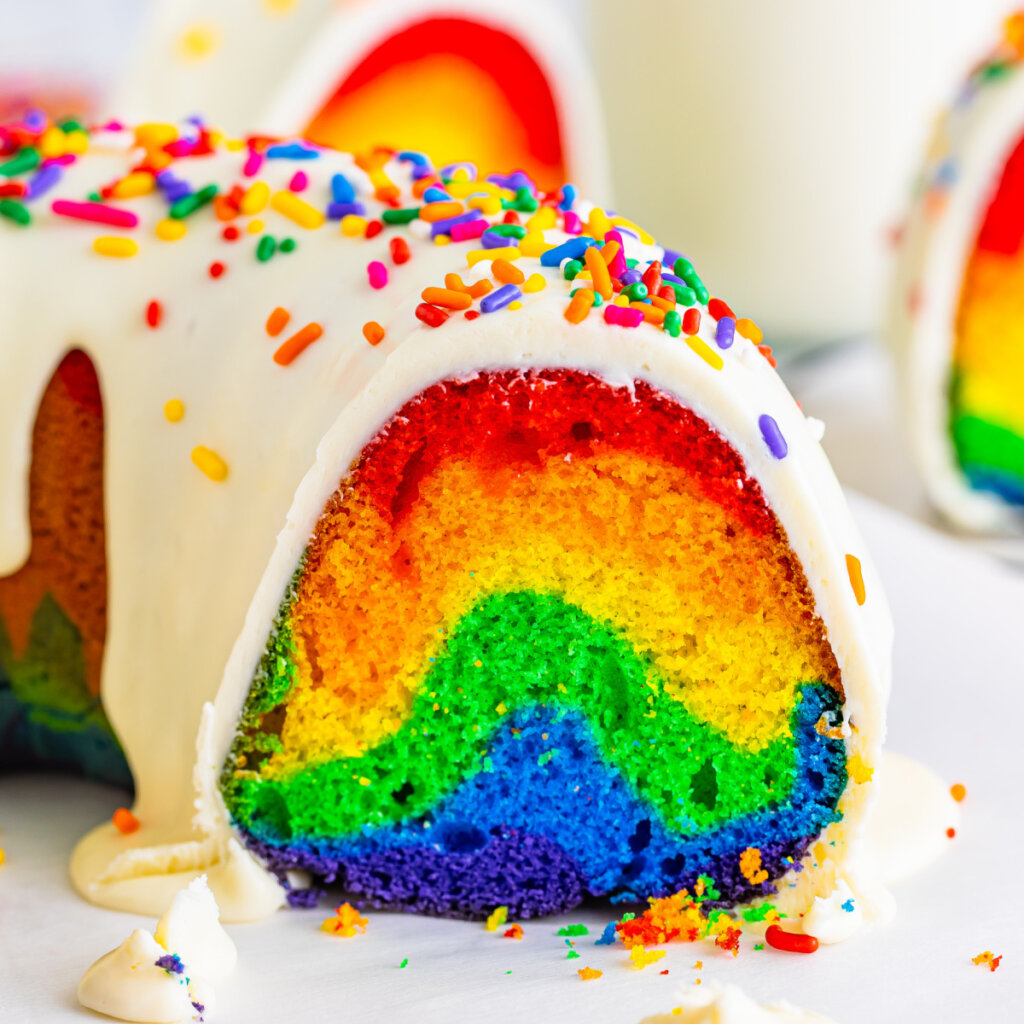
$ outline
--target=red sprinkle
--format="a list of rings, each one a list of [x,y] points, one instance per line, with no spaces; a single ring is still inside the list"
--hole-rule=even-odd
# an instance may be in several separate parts
[[[464,314],[465,319],[469,320],[473,320],[480,316],[480,311],[476,310],[467,310]]]
[[[389,247],[392,260],[397,265],[403,264],[409,260],[411,255],[407,242],[402,237],[393,237],[389,243]]]
[[[955,828],[949,827],[946,831],[947,837],[951,839],[955,838],[956,834]]]
[[[154,329],[159,326],[162,316],[162,307],[158,300],[153,300],[148,303],[145,316],[148,326]]]
[[[308,186],[309,182],[307,174],[303,170],[298,170],[292,177],[289,183],[288,187],[290,191],[298,193],[304,191]]]
[[[240,235],[238,228],[233,225],[227,225],[222,232],[222,237],[227,241],[234,241],[238,239]]]
[[[730,317],[735,318],[735,315],[730,307],[724,301],[717,298],[711,298],[708,302],[708,313],[717,320],[723,317]]]
[[[375,237],[381,233],[383,229],[383,223],[379,220],[370,220],[367,224],[365,230],[365,237],[369,239]]]
[[[9,181],[0,183],[0,197],[18,197],[22,196],[26,193],[27,189],[26,185],[20,181]]]
[[[219,261],[214,261],[209,267],[208,271],[211,278],[217,279],[225,273],[226,269],[225,264]]]
[[[140,823],[137,817],[127,808],[122,807],[115,810],[112,816],[112,822],[115,828],[122,834],[127,835],[136,832],[140,827]]]
[[[696,335],[700,329],[701,315],[699,309],[692,307],[687,309],[683,316],[682,323],[683,332],[688,335]]]
[[[516,225],[520,225],[520,218],[517,212],[513,210],[507,210],[503,219],[503,223],[507,224]]]
[[[807,954],[815,952],[819,945],[818,939],[812,935],[800,934],[786,931],[777,925],[772,923],[765,932],[765,938],[768,944],[774,948],[784,951]]]
[[[428,303],[423,302],[416,307],[415,314],[417,319],[432,327],[437,327],[443,324],[448,318],[449,314],[445,311]]]
[[[643,274],[642,281],[647,288],[650,295],[657,295],[661,287],[662,277],[662,264],[658,261],[654,261]]]

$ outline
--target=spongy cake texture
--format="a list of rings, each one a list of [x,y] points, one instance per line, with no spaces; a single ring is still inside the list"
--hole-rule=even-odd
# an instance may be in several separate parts
[[[482,916],[501,903],[520,917],[566,909],[590,894],[626,899],[665,894],[711,877],[725,906],[767,895],[832,820],[847,780],[839,671],[802,572],[779,525],[737,453],[695,413],[641,381],[622,388],[580,371],[528,372],[496,371],[437,383],[399,410],[365,449],[325,510],[284,600],[222,776],[222,792],[237,829],[273,869],[305,868],[326,882],[337,879],[371,903],[459,916]]]

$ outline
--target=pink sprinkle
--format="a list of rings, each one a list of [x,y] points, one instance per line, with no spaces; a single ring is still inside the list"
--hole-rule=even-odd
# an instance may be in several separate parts
[[[452,226],[449,233],[453,241],[459,241],[481,237],[490,225],[487,221],[482,219],[472,221],[457,223]]]
[[[185,138],[179,138],[171,142],[164,146],[164,151],[176,159],[182,157],[189,156],[195,148],[196,144],[193,140]]]
[[[619,278],[628,270],[628,266],[626,262],[624,241],[622,235],[616,230],[609,230],[605,236],[605,242],[614,241],[619,244],[619,250],[609,265],[609,272],[612,278]]]
[[[570,210],[564,213],[564,231],[568,234],[576,236],[582,234],[582,223],[580,218],[576,212]]]
[[[68,166],[76,162],[76,156],[70,153],[66,153],[59,156],[45,159],[41,162],[41,166],[55,165],[64,166]]]
[[[264,159],[263,154],[250,147],[246,161],[243,167],[243,175],[246,177],[252,177],[256,175],[260,169]]]
[[[629,307],[621,307],[609,303],[605,308],[604,319],[609,324],[634,328],[643,322],[643,314],[641,310]]]
[[[91,202],[78,202],[67,200],[55,200],[50,207],[55,214],[75,219],[119,227],[132,228],[138,226],[138,218],[135,213],[103,204]]]
[[[301,170],[297,170],[289,182],[289,190],[296,193],[304,191],[307,187],[309,183],[307,174]]]
[[[373,261],[368,264],[367,269],[370,285],[375,289],[382,289],[388,282],[388,274],[387,269],[383,263],[379,261]]]
[[[114,120],[110,120],[104,124],[101,128],[102,131],[118,132],[124,130],[124,126],[120,121]]]

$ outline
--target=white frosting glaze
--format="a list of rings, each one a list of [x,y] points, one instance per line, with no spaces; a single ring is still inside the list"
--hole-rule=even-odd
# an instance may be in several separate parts
[[[106,824],[82,841],[71,864],[75,885],[92,900],[123,909],[151,911],[166,903],[169,892],[207,870],[227,920],[252,919],[280,905],[282,892],[232,840],[215,782],[275,612],[321,509],[359,451],[399,406],[438,379],[493,368],[579,367],[622,385],[640,378],[674,395],[713,425],[736,448],[782,524],[807,577],[844,679],[849,748],[871,773],[879,758],[890,672],[891,623],[885,597],[814,431],[757,347],[738,337],[716,371],[684,342],[646,324],[634,329],[608,326],[597,309],[579,326],[563,319],[569,287],[558,270],[524,257],[521,269],[545,276],[546,290],[524,295],[522,307],[428,328],[413,317],[423,286],[441,284],[448,270],[470,279],[489,273],[487,260],[467,273],[465,253],[479,242],[435,246],[408,230],[411,261],[395,267],[386,254],[393,229],[373,240],[341,238],[336,226],[306,232],[269,208],[260,215],[271,234],[297,236],[299,248],[259,265],[250,235],[231,245],[220,240],[221,224],[206,211],[190,219],[187,238],[173,244],[156,240],[150,230],[166,210],[161,199],[150,195],[126,203],[141,216],[138,257],[114,262],[93,254],[90,241],[107,230],[55,217],[41,205],[29,230],[0,222],[0,237],[18,234],[0,248],[4,343],[0,344],[0,377],[9,382],[12,400],[0,405],[0,572],[15,570],[28,551],[27,475],[31,426],[40,393],[63,352],[77,345],[97,364],[104,395],[109,612],[101,692],[136,779],[138,831],[125,837]],[[831,888],[843,864],[854,855],[857,835],[876,786],[852,780],[840,803],[845,819],[828,829],[829,863],[787,877],[777,902],[799,913]],[[58,194],[77,196],[125,172],[122,134],[94,141],[94,153],[69,169]],[[277,304],[292,312],[289,331],[316,319],[325,335],[287,368],[275,365],[263,322]],[[365,176],[346,154],[327,153],[301,165],[311,180],[305,196],[322,207],[335,170],[365,188]],[[198,185],[237,182],[244,152],[177,162],[173,170]],[[227,481],[215,484],[191,465],[189,452],[200,443],[214,449],[230,466]],[[194,827],[190,771],[201,706],[218,695],[204,734],[196,774],[199,812]],[[759,433],[758,416],[774,416],[790,450],[782,460],[773,457]],[[297,168],[291,160],[267,160],[258,177],[282,189]],[[859,606],[847,575],[846,554],[860,558],[867,600]],[[367,262],[384,259],[392,280],[378,292],[367,286]],[[142,312],[154,297],[165,305],[160,329],[147,329]],[[161,413],[169,397],[185,401],[185,420],[170,425]],[[371,318],[386,327],[385,341],[368,346],[360,327]],[[626,237],[628,255],[649,260],[662,252]],[[716,350],[713,318],[704,311],[700,336]],[[388,175],[408,189],[409,167],[392,162]],[[227,262],[227,273],[213,281],[205,270],[213,258]],[[547,242],[566,238],[550,229]]]
[[[176,895],[172,904],[158,923],[154,934],[138,928],[117,948],[103,956],[87,969],[78,986],[78,998],[83,1006],[119,1019],[147,1024],[176,1024],[181,1021],[200,1020],[208,1013],[212,994],[211,983],[223,978],[234,968],[237,958],[235,946],[220,924],[217,905],[204,878],[200,877]],[[177,956],[182,970],[168,969],[157,962],[169,955]]]
[[[758,1004],[738,987],[712,981],[696,986],[686,986],[679,991],[677,1009],[681,1011],[645,1017],[639,1024],[833,1024],[831,1019],[799,1008],[785,1001],[769,1004]]]
[[[1003,77],[986,82],[983,86],[965,85],[937,123],[919,179],[924,185],[915,196],[904,228],[889,304],[888,335],[899,361],[907,424],[914,454],[933,502],[950,521],[968,530],[992,531],[1019,530],[1024,522],[1019,511],[996,496],[972,488],[959,467],[949,427],[950,402],[949,393],[957,315],[965,272],[988,203],[1005,162],[1024,132],[1024,75],[1019,64],[1010,66]]]
[[[811,907],[802,920],[803,931],[817,938],[821,944],[834,944],[845,940],[857,932],[864,923],[864,915],[858,901],[844,879],[839,879],[833,892],[825,896],[816,898]]]

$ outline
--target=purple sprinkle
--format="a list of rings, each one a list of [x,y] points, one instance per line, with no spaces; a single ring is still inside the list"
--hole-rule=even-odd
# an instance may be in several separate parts
[[[478,173],[476,165],[467,161],[461,161],[448,164],[442,167],[439,171],[439,175],[444,179],[451,179],[457,170],[462,169],[466,171],[470,181],[476,181]]]
[[[452,228],[450,234],[453,241],[462,241],[481,237],[489,227],[489,222],[483,218],[456,224]]]
[[[411,175],[412,181],[417,181],[425,177],[433,175],[433,171],[429,165],[413,165],[413,169]]]
[[[674,266],[676,260],[683,257],[682,253],[673,249],[665,248],[662,261],[664,266]],[[667,275],[663,275],[663,277],[667,277]]]
[[[387,285],[388,281],[388,272],[386,267],[381,261],[371,261],[367,267],[368,276],[370,285],[375,289],[380,289]]]
[[[788,453],[788,446],[775,419],[767,414],[762,414],[759,418],[758,423],[763,438],[771,453],[779,460],[785,458]]]
[[[475,210],[470,210],[458,215],[433,222],[431,226],[431,238],[435,238],[440,235],[448,234],[454,225],[479,219],[479,212]]]
[[[366,208],[363,202],[356,201],[354,202],[332,202],[328,204],[327,211],[327,218],[333,220],[339,220],[349,215],[366,216]]]
[[[634,268],[629,268],[620,275],[620,279],[623,285],[626,286],[636,283],[642,280],[642,275],[640,271]]]
[[[663,281],[674,283],[682,286],[686,286],[686,282],[681,278],[672,273],[663,271],[662,276]]]
[[[608,303],[605,307],[604,319],[609,324],[634,328],[643,322],[643,314],[641,310],[628,307],[622,307]]]
[[[518,240],[504,236],[492,230],[487,230],[481,237],[481,243],[484,248],[499,248],[511,245],[518,245]]]
[[[26,193],[26,199],[36,199],[43,195],[57,184],[61,178],[63,173],[61,166],[53,163],[48,163],[43,165],[33,177],[28,182]]]
[[[723,349],[727,349],[732,346],[735,334],[735,320],[731,317],[725,316],[717,321],[715,339],[719,348]]]
[[[165,954],[155,961],[154,965],[171,973],[180,974],[184,973],[184,966],[179,957],[175,954]]]
[[[506,307],[512,302],[521,299],[523,294],[520,288],[513,284],[509,283],[485,296],[481,301],[480,307],[483,313],[490,313]]]
[[[509,175],[491,174],[486,180],[490,183],[496,184],[500,188],[506,188],[516,192],[519,188],[527,188],[532,194],[537,192],[536,185],[523,170],[518,170]]]

